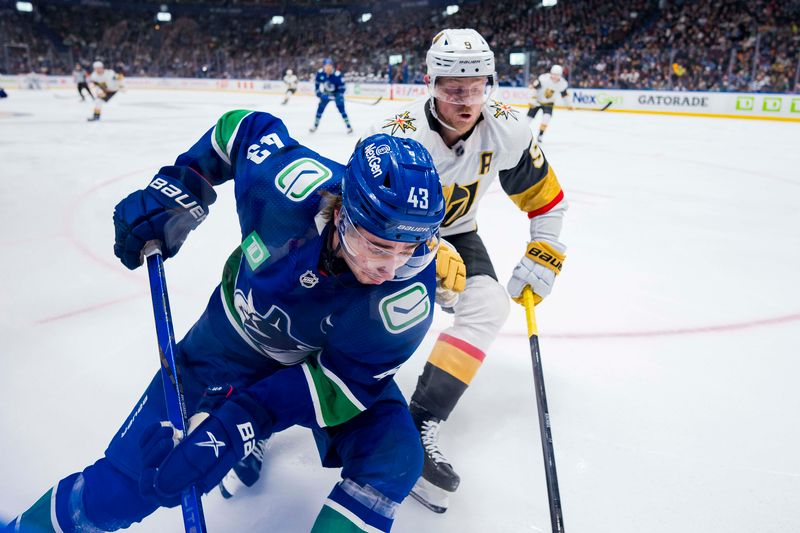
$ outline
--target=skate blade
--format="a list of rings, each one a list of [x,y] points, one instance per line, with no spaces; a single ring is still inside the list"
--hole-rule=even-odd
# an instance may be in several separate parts
[[[440,488],[432,484],[420,476],[410,494],[413,498],[430,510],[440,514],[446,512],[449,506],[449,496],[451,493]]]

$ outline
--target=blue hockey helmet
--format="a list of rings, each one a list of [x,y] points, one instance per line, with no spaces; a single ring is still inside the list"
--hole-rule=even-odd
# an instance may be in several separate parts
[[[329,58],[324,58],[322,64],[324,65],[322,66],[329,65],[333,65],[333,63],[332,59],[328,57]]]
[[[400,138],[381,133],[367,137],[357,146],[347,165],[342,183],[342,222],[338,228],[346,246],[345,230],[350,224],[384,240],[405,243],[419,243],[413,254],[397,272],[397,279],[406,279],[425,267],[434,258],[439,242],[439,229],[445,213],[445,203],[439,177],[430,155],[423,145],[411,139]]]

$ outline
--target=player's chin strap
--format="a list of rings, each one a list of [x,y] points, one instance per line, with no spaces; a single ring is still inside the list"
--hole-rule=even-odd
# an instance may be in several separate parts
[[[456,128],[454,128],[448,124],[438,116],[435,106],[435,97],[431,96],[429,100],[429,105],[430,111],[433,117],[444,127],[452,131],[457,132]]]

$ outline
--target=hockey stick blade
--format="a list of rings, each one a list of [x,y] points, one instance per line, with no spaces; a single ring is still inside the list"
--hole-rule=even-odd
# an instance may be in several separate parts
[[[601,112],[606,110],[611,106],[613,102],[609,101],[601,108],[597,110]]]

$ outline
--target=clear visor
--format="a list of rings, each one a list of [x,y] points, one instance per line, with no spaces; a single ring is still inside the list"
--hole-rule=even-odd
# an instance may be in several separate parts
[[[431,89],[431,94],[434,98],[448,103],[460,105],[473,105],[485,103],[491,94],[494,88],[491,78],[487,77],[471,77],[467,78],[447,77],[437,77],[435,80]]]
[[[342,207],[338,227],[338,233],[345,259],[351,266],[356,268],[364,275],[377,283],[392,280],[403,280],[411,278],[428,266],[435,256],[439,246],[438,235],[425,243],[416,244],[385,240],[370,234],[353,222],[346,210]]]

